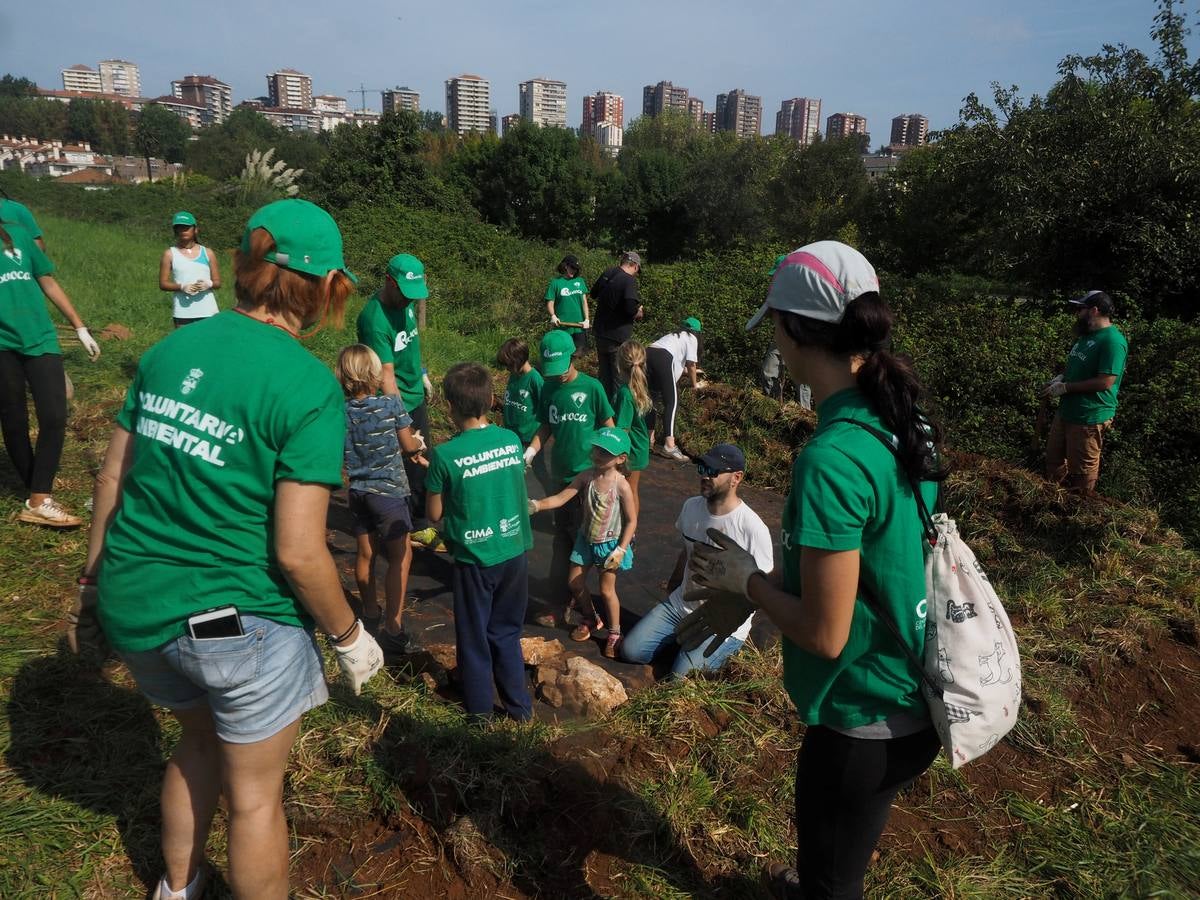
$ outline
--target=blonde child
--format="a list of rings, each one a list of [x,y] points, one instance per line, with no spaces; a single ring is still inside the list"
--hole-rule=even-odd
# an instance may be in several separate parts
[[[633,552],[630,546],[637,526],[637,510],[631,488],[621,469],[628,459],[630,448],[629,435],[617,427],[604,427],[594,432],[591,439],[592,467],[576,475],[566,487],[554,496],[529,502],[530,513],[558,508],[583,494],[583,520],[570,556],[568,584],[572,597],[566,618],[569,622],[572,609],[577,606],[582,612],[582,621],[571,633],[572,640],[587,641],[595,631],[604,630],[604,622],[597,613],[586,585],[587,574],[593,566],[600,566],[599,585],[609,631],[602,653],[609,658],[616,658],[621,637],[620,604],[616,589],[617,571],[632,569]]]
[[[409,483],[404,468],[404,457],[419,466],[429,465],[421,454],[424,448],[411,429],[412,422],[399,395],[376,395],[382,384],[382,364],[375,351],[363,344],[352,344],[340,352],[335,371],[346,397],[345,465],[349,479],[349,505],[357,542],[356,577],[365,620],[383,618],[379,642],[386,655],[406,652],[410,645],[402,623],[411,558],[409,535],[412,530]],[[376,548],[381,540],[389,563],[384,582],[384,607],[381,611],[376,595],[375,572]]]
[[[640,497],[639,486],[641,473],[648,467],[650,455],[650,438],[645,416],[653,408],[647,378],[645,348],[637,341],[627,340],[619,346],[616,356],[618,386],[612,401],[616,427],[626,430],[630,441],[627,478],[633,494],[635,514],[640,510]]]

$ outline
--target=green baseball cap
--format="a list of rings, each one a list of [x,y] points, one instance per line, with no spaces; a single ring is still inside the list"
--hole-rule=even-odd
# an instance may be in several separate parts
[[[425,277],[425,271],[423,263],[413,255],[407,254],[399,254],[392,257],[388,264],[387,274],[395,280],[403,296],[410,300],[421,300],[428,298],[428,289]]]
[[[542,374],[547,377],[561,376],[567,372],[570,367],[572,356],[575,351],[575,345],[572,335],[565,331],[559,330],[554,330],[547,333],[541,341]]]
[[[682,325],[685,329],[698,333],[702,332],[702,326],[701,322],[697,317],[689,316],[683,320]]]
[[[343,240],[336,223],[327,211],[306,200],[291,198],[270,203],[256,211],[248,222],[241,243],[242,252],[249,252],[251,232],[260,227],[270,233],[276,244],[276,249],[265,256],[265,260],[284,268],[319,277],[323,277],[333,270],[341,271],[355,283],[359,280],[345,265],[343,254]]]
[[[185,211],[180,211],[175,213],[172,219],[172,227],[179,226],[194,226],[198,223],[192,213]]]
[[[622,429],[614,427],[604,427],[594,432],[591,439],[592,446],[599,447],[614,456],[630,453],[630,442],[628,434]]]

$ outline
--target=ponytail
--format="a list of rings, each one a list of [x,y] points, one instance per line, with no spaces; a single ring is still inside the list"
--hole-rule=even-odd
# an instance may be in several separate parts
[[[646,350],[640,343],[628,339],[619,346],[617,356],[617,368],[619,377],[629,386],[637,413],[644,416],[652,407],[652,403],[646,370]]]
[[[14,245],[11,237],[7,231],[0,224],[0,243],[2,243],[6,252],[12,253]]]
[[[943,431],[922,410],[920,403],[922,389],[909,356],[892,352],[893,314],[879,295],[873,292],[860,295],[848,304],[839,323],[822,322],[785,312],[782,323],[787,334],[800,345],[821,348],[838,355],[861,356],[865,359],[856,374],[857,387],[897,440],[900,464],[911,480],[943,480],[949,472],[941,463],[939,451]]]

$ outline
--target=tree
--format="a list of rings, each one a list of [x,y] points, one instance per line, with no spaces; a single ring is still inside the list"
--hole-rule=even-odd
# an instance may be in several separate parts
[[[443,132],[447,131],[446,126],[445,116],[441,113],[434,110],[422,110],[419,114],[419,122],[422,130],[434,133]]]
[[[146,158],[148,179],[153,180],[151,158],[156,157],[164,159],[169,162],[182,162],[185,146],[192,132],[185,122],[169,110],[157,104],[150,104],[144,107],[138,119],[134,137],[134,143],[140,154]]]
[[[31,80],[27,78],[14,76],[6,73],[0,80],[0,97],[33,97],[37,95],[37,85]]]
[[[295,133],[278,128],[253,108],[240,107],[233,110],[224,123],[202,129],[195,140],[189,142],[186,150],[187,164],[192,170],[220,180],[237,178],[243,170],[247,154],[253,151],[264,152],[274,147],[280,158],[287,160],[288,164],[309,172],[318,167],[326,152],[327,136],[318,137],[307,133]]]
[[[799,246],[813,241],[839,237],[862,216],[869,189],[868,181],[861,159],[861,135],[852,135],[847,139],[818,141],[809,146],[794,148],[772,183],[768,193],[776,231],[788,246]]]

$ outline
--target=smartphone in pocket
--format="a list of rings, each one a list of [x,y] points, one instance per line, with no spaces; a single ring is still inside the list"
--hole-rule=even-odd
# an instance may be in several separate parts
[[[194,639],[213,639],[237,637],[244,634],[238,610],[233,605],[207,610],[187,618],[188,634]]]

